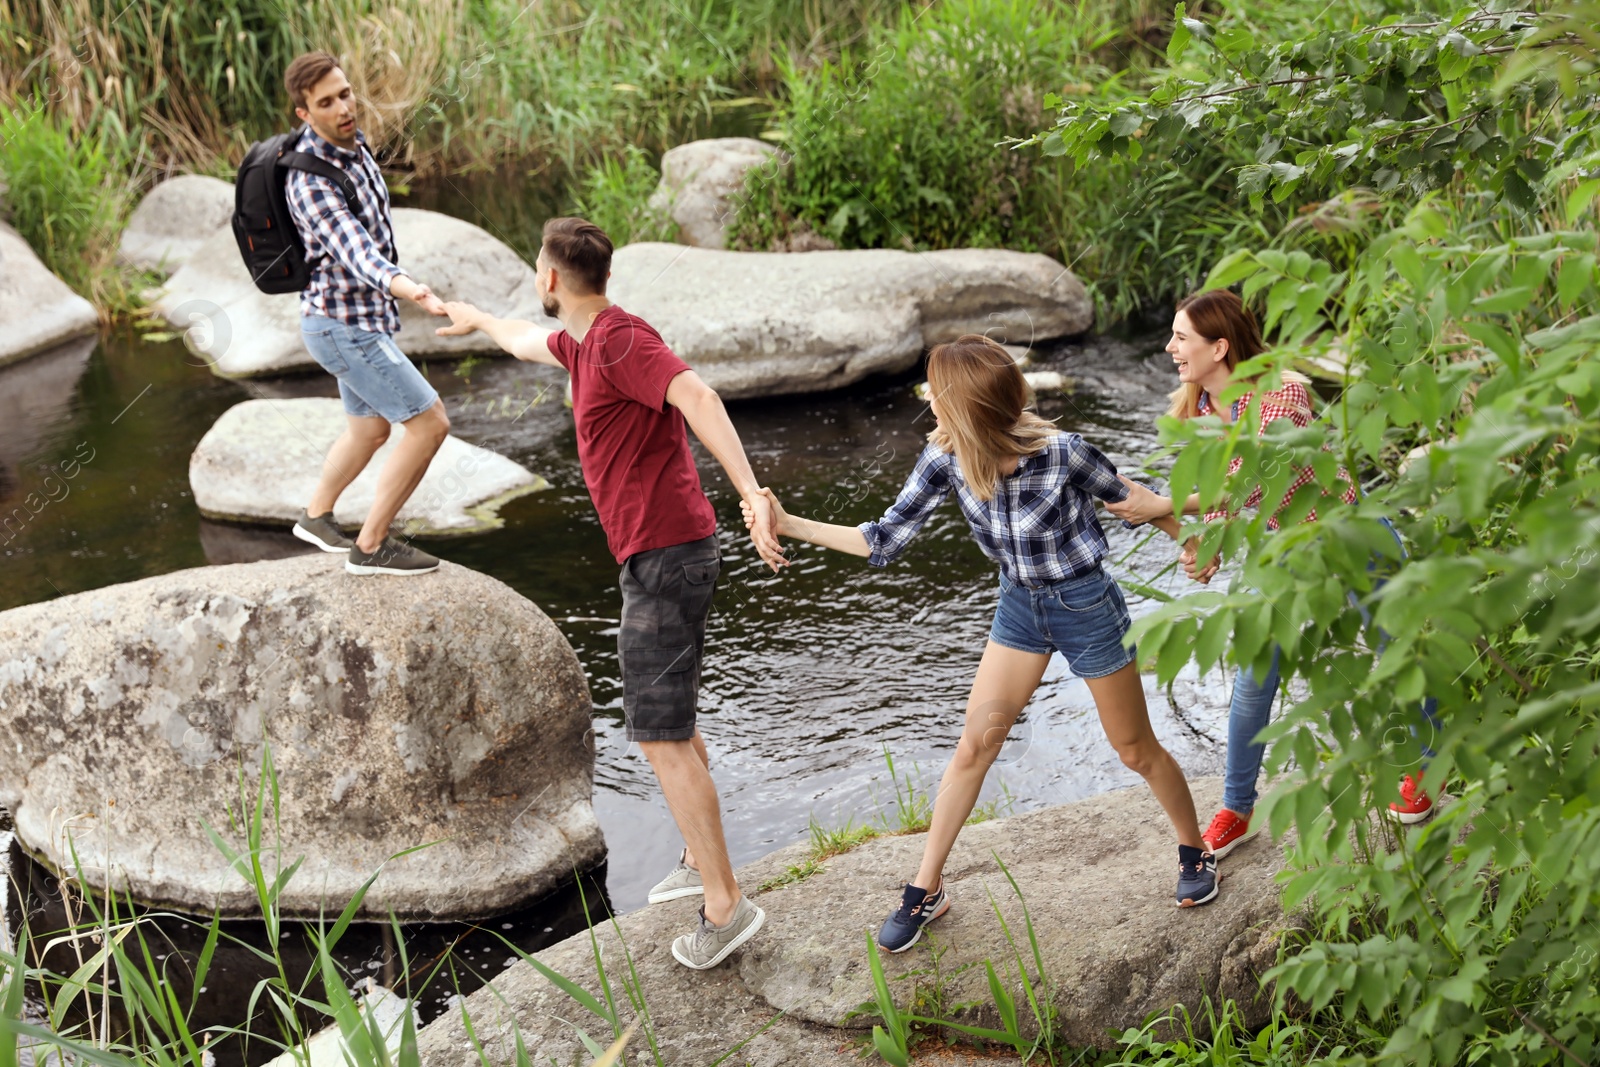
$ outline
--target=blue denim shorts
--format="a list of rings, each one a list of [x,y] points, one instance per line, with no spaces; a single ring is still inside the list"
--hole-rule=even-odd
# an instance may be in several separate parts
[[[1113,674],[1135,660],[1135,649],[1124,646],[1123,639],[1132,623],[1120,586],[1102,567],[1091,572],[1035,589],[1019,585],[1001,573],[1000,597],[989,640],[1015,650],[1033,653],[1061,652],[1072,674],[1089,680]]]
[[[392,423],[403,423],[430,409],[438,399],[438,394],[388,335],[363,330],[337,320],[320,316],[302,316],[301,323],[303,341],[316,362],[337,379],[345,413],[355,417],[381,417]]]

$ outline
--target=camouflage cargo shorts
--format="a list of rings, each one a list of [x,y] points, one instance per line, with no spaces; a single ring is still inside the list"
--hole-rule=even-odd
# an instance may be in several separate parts
[[[707,620],[721,563],[715,535],[698,541],[635,553],[624,562],[619,579],[623,602],[618,646],[622,673],[626,736],[630,742],[689,740],[695,733],[698,694]]]

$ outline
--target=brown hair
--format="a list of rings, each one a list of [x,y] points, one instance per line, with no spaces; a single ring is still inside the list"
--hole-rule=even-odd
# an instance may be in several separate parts
[[[604,294],[613,252],[613,243],[599,226],[580,218],[564,217],[547,220],[543,228],[543,246],[546,257],[555,266],[571,275],[574,289],[586,290],[590,294]]]
[[[1228,340],[1228,345],[1223,361],[1231,373],[1237,365],[1266,351],[1256,319],[1238,295],[1228,289],[1214,289],[1194,293],[1179,301],[1174,311],[1185,311],[1197,335],[1207,341]],[[1198,417],[1201,388],[1196,384],[1184,383],[1170,395],[1171,404],[1167,414],[1180,418]],[[1300,376],[1285,371],[1284,380],[1297,380]]]
[[[293,107],[307,107],[306,94],[331,71],[339,66],[338,60],[330,52],[318,50],[297,56],[285,70],[284,83]]]
[[[931,443],[955,455],[965,481],[980,500],[992,499],[1004,459],[1034,455],[1045,449],[1048,439],[1061,431],[1056,426],[1028,409],[1033,403],[1032,391],[1012,357],[1003,347],[988,337],[970,334],[932,348],[926,365],[930,389],[940,406],[940,423],[928,437]]]

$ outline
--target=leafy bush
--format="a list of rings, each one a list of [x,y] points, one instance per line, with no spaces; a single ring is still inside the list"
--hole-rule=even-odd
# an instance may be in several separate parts
[[[131,307],[134,279],[124,278],[114,267],[114,254],[133,199],[125,173],[128,162],[101,138],[72,138],[49,117],[41,101],[34,101],[24,107],[0,107],[0,178],[5,183],[9,221],[53,272],[101,307]]]
[[[1039,0],[946,0],[926,10],[904,12],[896,24],[873,35],[865,55],[853,55],[811,71],[786,67],[779,135],[794,159],[790,168],[755,170],[736,236],[744,245],[762,247],[784,239],[801,223],[846,247],[1035,246],[1044,199],[1059,186],[1063,169],[1052,165],[1040,170],[1029,156],[994,151],[995,131],[1019,132],[1038,124],[1046,91],[1066,70],[1090,64],[1089,51],[1110,32],[1106,21],[1085,8],[1062,8]]]
[[[1242,561],[1242,587],[1187,596],[1140,622],[1137,637],[1165,681],[1186,664],[1264,664],[1275,643],[1304,694],[1268,732],[1271,766],[1286,773],[1259,809],[1275,834],[1297,831],[1285,904],[1313,908],[1321,932],[1273,971],[1280,993],[1365,1028],[1370,1047],[1333,1053],[1342,1062],[1530,1064],[1591,1061],[1600,1045],[1600,896],[1600,613],[1594,609],[1595,551],[1600,523],[1600,348],[1595,201],[1600,186],[1595,59],[1600,8],[1586,3],[1544,13],[1475,9],[1321,32],[1263,45],[1235,23],[1184,21],[1168,53],[1184,63],[1143,97],[1071,104],[1038,143],[1089,162],[1110,154],[1133,162],[1195,132],[1249,146],[1256,160],[1237,175],[1257,203],[1364,184],[1402,196],[1435,189],[1390,224],[1387,211],[1348,210],[1372,198],[1343,188],[1328,236],[1295,250],[1244,246],[1214,266],[1207,285],[1240,285],[1279,345],[1253,367],[1270,381],[1305,350],[1348,360],[1349,374],[1324,426],[1256,438],[1254,411],[1231,426],[1212,418],[1162,424],[1163,441],[1182,450],[1171,473],[1173,492],[1238,503],[1256,483],[1274,500],[1308,464],[1324,489],[1336,490],[1343,465],[1363,488],[1355,506],[1302,492],[1270,537],[1265,513],[1198,528],[1205,549]],[[1424,694],[1438,699],[1441,724],[1426,782],[1454,797],[1427,827],[1398,834],[1372,820],[1422,754],[1413,729]],[[1382,519],[1403,531],[1411,553],[1400,559]],[[1369,628],[1346,591],[1373,611]],[[1318,522],[1296,523],[1314,503]]]
[[[659,170],[646,152],[636,146],[628,145],[620,158],[608,158],[585,173],[578,185],[574,213],[602,227],[616,247],[639,241],[675,241],[678,228],[668,214],[650,207],[649,201],[660,180]]]
[[[775,134],[794,158],[789,167],[753,170],[730,242],[740,248],[779,248],[805,244],[813,232],[842,247],[938,248],[999,246],[1050,253],[1082,275],[1099,300],[1103,324],[1121,319],[1154,301],[1169,301],[1194,287],[1217,258],[1242,241],[1269,241],[1288,218],[1287,211],[1252,211],[1237,193],[1232,168],[1253,161],[1246,150],[1229,142],[1195,142],[1137,167],[1127,159],[1071,160],[1034,151],[996,150],[995,142],[1041,123],[1047,101],[1064,93],[1117,101],[1127,95],[1146,67],[1149,37],[1161,27],[1140,5],[1054,3],[1049,0],[945,0],[872,36],[866,49],[812,70],[787,68]]]

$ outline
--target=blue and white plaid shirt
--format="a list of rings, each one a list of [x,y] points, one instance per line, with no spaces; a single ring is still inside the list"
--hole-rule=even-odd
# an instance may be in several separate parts
[[[1128,492],[1111,460],[1077,434],[1062,432],[1050,438],[1044,451],[1022,459],[1015,473],[997,480],[993,499],[979,500],[962,477],[956,457],[931,443],[924,448],[901,493],[882,519],[859,526],[871,550],[870,563],[882,567],[898,557],[938,505],[953,491],[982,551],[998,563],[1008,579],[1034,589],[1093,571],[1109,549],[1091,497],[1112,502],[1124,500]]]
[[[394,262],[393,228],[388,191],[376,162],[359,131],[354,152],[329,143],[308,127],[297,142],[296,149],[321,158],[344,170],[355,183],[360,205],[349,205],[333,180],[293,169],[288,172],[286,190],[289,209],[312,266],[309,283],[301,295],[301,316],[324,316],[370,332],[394,335],[400,328],[398,301],[388,291],[395,276],[405,273]]]

